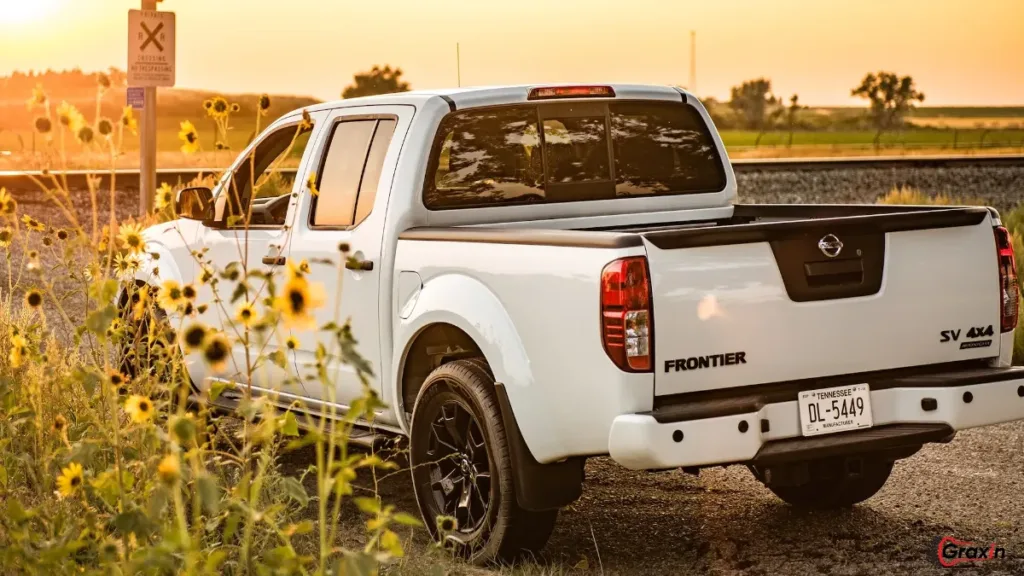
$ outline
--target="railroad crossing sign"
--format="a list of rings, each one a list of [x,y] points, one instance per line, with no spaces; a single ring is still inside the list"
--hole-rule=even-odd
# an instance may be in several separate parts
[[[171,12],[150,10],[129,10],[128,25],[128,85],[138,87],[170,87],[175,85],[175,14]]]

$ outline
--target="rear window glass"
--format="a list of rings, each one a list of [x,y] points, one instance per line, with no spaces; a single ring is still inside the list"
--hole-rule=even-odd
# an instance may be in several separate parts
[[[510,106],[463,111],[448,115],[441,123],[430,160],[424,194],[424,204],[431,209],[465,208],[543,202],[585,201],[623,197],[717,192],[725,187],[725,173],[708,127],[695,109],[682,103],[656,102],[610,102],[574,108],[563,103]]]

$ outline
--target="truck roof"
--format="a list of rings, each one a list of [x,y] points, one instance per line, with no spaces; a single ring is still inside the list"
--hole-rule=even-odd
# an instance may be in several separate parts
[[[611,86],[618,98],[661,100],[679,100],[683,95],[692,96],[683,89],[662,85],[618,84],[612,83],[596,84],[548,83],[537,84],[431,89],[339,100],[324,103],[309,108],[310,110],[329,109],[341,107],[376,105],[414,105],[423,104],[430,99],[440,97],[449,100],[459,109],[527,102],[530,89],[544,87]]]

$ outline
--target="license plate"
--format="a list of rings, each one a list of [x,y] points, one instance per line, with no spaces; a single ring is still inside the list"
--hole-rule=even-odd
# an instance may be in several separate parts
[[[872,415],[870,403],[870,389],[866,383],[832,388],[800,392],[798,401],[800,413],[801,431],[803,436],[812,436],[868,428],[872,427]]]

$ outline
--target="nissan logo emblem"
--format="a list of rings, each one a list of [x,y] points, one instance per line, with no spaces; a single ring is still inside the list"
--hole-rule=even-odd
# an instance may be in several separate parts
[[[818,247],[824,255],[830,258],[838,257],[843,247],[843,243],[833,234],[828,234],[819,240]]]

